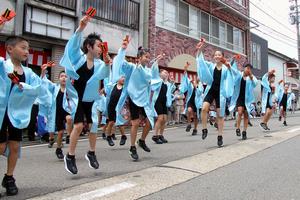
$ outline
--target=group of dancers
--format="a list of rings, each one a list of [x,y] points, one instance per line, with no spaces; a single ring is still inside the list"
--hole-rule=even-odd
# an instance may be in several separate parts
[[[33,102],[39,102],[39,114],[47,118],[47,129],[50,134],[50,143],[54,144],[54,133],[57,132],[57,147],[55,152],[58,158],[64,160],[65,170],[72,174],[78,174],[76,163],[75,154],[78,139],[86,122],[89,127],[89,146],[85,155],[88,165],[94,169],[99,169],[99,164],[95,153],[96,149],[97,129],[101,117],[104,122],[106,139],[110,146],[114,146],[114,138],[113,133],[117,127],[121,133],[120,145],[124,145],[127,140],[124,129],[124,125],[131,125],[130,132],[130,155],[134,161],[139,159],[136,144],[147,152],[151,151],[145,141],[150,130],[154,129],[153,141],[158,144],[168,143],[164,135],[168,109],[174,100],[174,92],[176,88],[174,81],[170,80],[168,71],[159,69],[158,62],[166,56],[162,54],[151,60],[149,49],[139,47],[137,55],[137,63],[126,62],[126,50],[130,41],[129,36],[125,37],[116,56],[112,59],[108,56],[105,44],[97,33],[91,33],[84,40],[83,31],[91,19],[88,15],[81,20],[78,28],[66,45],[64,53],[59,65],[65,68],[58,74],[59,83],[53,83],[45,76],[46,68],[54,66],[53,62],[42,65],[40,78],[29,68],[22,65],[23,61],[27,60],[29,52],[29,41],[21,36],[11,36],[6,41],[6,50],[10,58],[6,60],[0,57],[0,124],[1,128],[0,139],[0,155],[7,155],[7,171],[3,178],[2,185],[6,190],[7,195],[16,195],[18,191],[13,175],[19,154],[22,137],[22,130],[28,126]],[[231,99],[229,110],[238,112],[236,134],[247,140],[247,132],[248,120],[255,101],[254,90],[258,81],[252,73],[252,65],[248,63],[244,64],[243,71],[239,71],[236,56],[229,61],[224,58],[223,52],[218,50],[214,53],[213,62],[206,61],[202,52],[206,41],[202,40],[196,45],[197,53],[196,57],[198,78],[193,81],[188,77],[189,61],[184,67],[184,75],[179,86],[180,94],[186,94],[185,111],[187,115],[188,123],[186,129],[187,133],[191,130],[193,125],[192,135],[197,135],[198,120],[201,116],[202,126],[202,140],[208,136],[207,122],[211,104],[215,104],[216,108],[218,129],[217,144],[220,148],[223,144],[223,131],[226,100]],[[276,72],[272,70],[263,76],[262,81],[263,90],[262,94],[262,110],[265,114],[260,125],[265,130],[269,130],[268,122],[272,114],[272,97],[275,93],[274,81]],[[286,126],[286,109],[290,106],[289,87],[286,83],[280,82],[277,96],[282,108],[282,116]],[[62,149],[62,139],[65,129],[69,137],[68,152],[64,155]],[[141,136],[137,140],[139,124],[144,124]],[[243,131],[240,130],[242,117],[244,121]],[[104,88],[99,87],[101,81]]]

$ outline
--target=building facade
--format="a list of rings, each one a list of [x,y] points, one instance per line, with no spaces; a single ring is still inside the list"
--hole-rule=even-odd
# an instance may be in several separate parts
[[[0,56],[7,57],[5,52],[4,41],[10,35],[20,35],[26,38],[30,41],[30,55],[27,62],[28,66],[38,73],[42,64],[50,60],[54,61],[58,64],[63,54],[65,45],[67,41],[73,34],[86,10],[91,6],[96,8],[96,14],[84,32],[85,37],[90,33],[95,32],[101,35],[102,40],[108,42],[109,50],[109,54],[116,54],[121,45],[122,39],[125,35],[129,35],[133,38],[128,49],[128,55],[133,57],[136,56],[138,47],[143,43],[143,26],[140,26],[140,21],[143,21],[143,11],[144,6],[142,0],[93,0],[93,1],[79,0],[1,0],[1,7],[4,9],[9,8],[15,10],[17,15],[13,21],[6,24],[4,28],[0,33]],[[48,74],[52,81],[57,81],[57,77],[59,73],[63,68],[57,66],[49,70]]]
[[[236,54],[240,54],[242,58],[239,61],[240,66],[247,60],[249,53],[249,41],[250,37],[249,26],[249,0],[145,0],[145,16],[149,20],[144,22],[144,45],[150,48],[152,55],[156,56],[161,53],[166,53],[166,58],[159,63],[160,67],[165,68],[174,76],[176,82],[180,82],[182,76],[184,64],[188,61],[192,63],[190,74],[191,78],[196,78],[196,63],[195,59],[196,49],[196,45],[201,38],[205,38],[207,42],[203,52],[207,60],[212,60],[215,50],[222,50],[226,58],[230,59]]]
[[[270,49],[269,48],[268,53],[269,70],[274,69],[275,69],[276,78],[275,80],[277,84],[279,80],[285,80],[283,81],[290,84],[291,91],[295,94],[297,101],[297,107],[299,108],[300,104],[299,103],[299,96],[300,82],[298,78],[299,69],[298,68],[298,64],[297,60],[293,59],[274,50]]]
[[[254,93],[256,98],[256,102],[260,101],[261,99],[262,88],[261,87],[261,80],[264,74],[268,72],[268,65],[269,67],[268,58],[268,41],[252,33],[250,33],[250,47],[249,62],[253,65],[253,69],[252,71],[258,80],[258,83],[254,91]]]

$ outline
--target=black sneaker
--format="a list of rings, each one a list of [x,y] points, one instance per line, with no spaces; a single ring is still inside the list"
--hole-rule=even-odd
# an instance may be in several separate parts
[[[114,146],[114,143],[112,139],[112,136],[107,136],[107,139],[106,139],[109,145],[110,146]]]
[[[65,158],[64,157],[63,152],[61,148],[57,148],[55,153],[56,153],[57,158],[61,160]]]
[[[193,129],[192,136],[193,136],[197,135],[197,129]]]
[[[215,122],[214,126],[217,130],[218,128],[218,124],[216,123]]]
[[[159,135],[159,140],[163,143],[168,143],[168,140],[165,139],[163,135]]]
[[[112,134],[112,138],[113,140],[117,140],[117,139],[115,134]]]
[[[129,152],[133,160],[138,160],[139,158],[138,153],[137,155],[137,150],[135,146],[131,146]]]
[[[253,126],[251,122],[249,121],[248,120],[248,124],[251,128]]]
[[[283,120],[282,119],[281,115],[280,117],[279,115],[279,121]]]
[[[155,135],[152,137],[152,140],[157,144],[163,144],[163,143],[159,138],[159,136]]]
[[[186,128],[186,132],[190,132],[191,128],[191,125],[189,123]]]
[[[284,126],[287,126],[287,124],[285,120],[283,123]]]
[[[15,183],[15,180],[13,176],[7,176],[6,173],[2,181],[2,185],[5,189],[6,187],[6,192],[7,196],[12,196],[17,195],[18,191],[18,189]]]
[[[85,159],[88,161],[89,165],[90,168],[97,169],[99,168],[99,164],[96,157],[95,152],[89,152],[85,155]]]
[[[223,145],[223,137],[222,136],[218,136],[217,138],[218,142],[217,143],[219,147],[222,147]]]
[[[106,140],[106,134],[104,133],[102,133],[102,139],[105,140]]]
[[[139,139],[138,142],[138,144],[144,151],[149,152],[151,151],[147,146],[144,140]]]
[[[74,156],[71,156],[68,154],[64,156],[64,160],[65,168],[66,171],[72,174],[77,174],[78,172],[76,164],[75,154]]]
[[[240,129],[236,129],[236,134],[239,138],[241,135]]]
[[[242,140],[246,140],[247,139],[247,135],[246,131],[243,131],[242,134]]]
[[[268,129],[267,125],[264,123],[260,123],[260,127],[261,127],[263,131],[267,131]]]
[[[68,135],[67,134],[66,138],[65,142],[66,140],[66,144],[69,144],[70,142],[70,136]]]
[[[50,139],[49,141],[48,148],[52,148],[55,142],[55,140],[54,139]]]
[[[203,140],[207,137],[208,131],[207,129],[202,129],[202,138]]]
[[[127,138],[127,136],[125,135],[123,135],[121,136],[120,145],[125,145]]]

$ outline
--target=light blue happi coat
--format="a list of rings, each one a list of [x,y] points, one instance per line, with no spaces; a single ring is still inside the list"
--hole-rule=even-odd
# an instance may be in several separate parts
[[[232,70],[227,68],[225,65],[222,65],[221,79],[220,88],[220,116],[224,118],[225,112],[226,98],[232,97],[234,88],[232,87],[233,85],[233,77]],[[202,53],[201,52],[197,58],[196,57],[197,67],[197,72],[198,76],[202,82],[207,84],[203,98],[204,99],[211,88],[214,79],[213,78],[214,68],[215,70],[216,65],[212,63],[205,60]]]
[[[194,85],[193,85],[188,77],[188,76],[187,72],[185,72],[183,77],[182,78],[181,83],[179,88],[180,94],[183,94],[187,92],[187,96],[185,105],[185,109],[184,112],[186,113],[188,109],[188,102],[189,102],[192,95],[194,89]],[[195,92],[195,100],[194,98],[196,109],[197,107],[197,116],[200,117],[199,109],[202,108],[203,100],[203,91],[204,89],[201,83],[199,82]]]
[[[257,80],[255,76],[253,76],[253,80],[252,81],[248,75],[246,78],[245,97],[245,104],[248,114],[250,114],[253,109],[253,104],[255,101],[254,90],[257,84]],[[234,110],[236,106],[237,101],[240,94],[240,91],[241,81],[243,77],[243,73],[245,72],[240,72],[233,64],[231,69],[232,69],[234,77],[234,86],[233,84],[234,90],[233,95],[231,98],[229,109],[230,112]]]
[[[268,80],[268,73],[266,73],[262,78],[261,85],[263,86],[262,97],[262,113],[265,113],[266,112],[266,108],[268,96],[269,92],[270,94],[271,92],[269,100],[269,104],[272,108],[273,105],[272,98],[273,95],[272,92],[270,88],[270,84]]]
[[[95,101],[94,102],[92,108],[92,122],[91,131],[89,132],[93,133],[97,133],[98,126],[99,122],[99,118],[98,111],[102,113],[104,113],[106,110],[106,97],[104,95],[100,95],[100,99],[99,99]]]
[[[4,117],[7,106],[8,99],[10,87],[10,80],[7,75],[4,65],[5,61],[4,62],[4,58],[0,57],[0,86],[1,84],[0,91],[0,127],[2,127],[2,124]]]
[[[279,84],[277,87],[277,91],[275,95],[276,95],[278,102],[278,107],[280,110],[280,104],[282,100],[284,93],[284,88],[283,84]],[[287,96],[287,109],[291,109],[292,103],[292,97],[291,93],[288,93]]]
[[[83,37],[83,33],[76,31],[66,45],[64,54],[59,64],[64,67],[68,78],[66,82],[66,91],[65,89],[63,108],[74,117],[77,108],[78,102],[78,96],[77,92],[71,83],[70,79],[79,80],[79,75],[75,72],[87,61],[86,55],[81,51],[80,47],[82,43]],[[100,59],[94,59],[94,72],[91,78],[87,82],[82,101],[85,102],[92,102],[97,100],[101,97],[98,95],[99,81],[109,76],[110,69],[109,65],[107,65]]]
[[[1,102],[0,115],[0,121],[2,127],[3,117],[7,107],[8,116],[11,122],[14,127],[19,129],[23,129],[27,127],[30,121],[31,111],[33,104],[38,96],[40,95],[41,87],[41,80],[30,68],[22,66],[25,76],[25,83],[20,83],[24,87],[21,91],[17,85],[14,85],[10,92],[11,84],[11,80],[6,78],[8,73],[12,73],[14,68],[12,63],[10,59],[4,61],[4,59],[0,59],[0,69],[1,83],[3,83],[3,87],[1,84],[0,97]]]
[[[117,116],[116,125],[124,125],[127,121],[123,117],[121,113],[123,107],[124,107],[128,95],[134,103],[139,107],[143,107],[152,127],[154,126],[154,118],[155,114],[153,110],[153,107],[150,100],[151,84],[152,73],[151,68],[146,67],[141,65],[137,65],[130,63],[125,60],[125,54],[126,54],[125,50],[121,48],[118,53],[114,60],[113,67],[113,72],[120,75],[125,76],[125,82],[121,96],[116,108]],[[114,78],[113,80],[118,80],[118,78]]]
[[[158,98],[161,88],[162,84],[164,83],[160,76],[158,64],[159,63],[155,62],[152,67],[151,89],[152,93],[153,91],[152,102],[152,108],[154,112],[154,115],[157,116],[157,114],[155,108],[155,104]],[[166,99],[167,99],[166,103],[166,107],[171,107],[173,99],[173,92],[174,92],[176,88],[174,84],[174,83],[167,82],[165,83],[167,86]]]
[[[43,84],[47,89],[48,97],[51,101],[51,104],[45,103],[45,101],[41,101],[39,102],[40,108],[41,108],[46,111],[45,115],[43,112],[40,114],[47,117],[47,123],[46,130],[51,133],[55,132],[56,124],[56,107],[57,107],[56,103],[56,99],[58,94],[60,90],[60,85],[58,84],[53,83],[50,81],[45,77],[41,80],[43,80]]]

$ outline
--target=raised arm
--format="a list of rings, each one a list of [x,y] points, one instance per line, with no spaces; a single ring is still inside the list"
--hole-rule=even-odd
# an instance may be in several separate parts
[[[65,49],[64,54],[60,62],[61,66],[65,67],[67,75],[74,79],[78,79],[79,77],[76,71],[78,67],[76,64],[81,60],[84,54],[81,50],[81,46],[83,38],[83,33],[82,33],[85,28],[90,20],[90,16],[86,16],[81,19],[79,27],[77,29],[73,35],[69,40],[66,45]]]
[[[113,61],[112,70],[112,81],[113,83],[117,82],[122,75],[130,75],[135,65],[132,63],[130,63],[125,60],[126,50],[130,41],[130,39],[127,35],[123,40],[122,45],[118,52],[118,54],[114,57]]]

